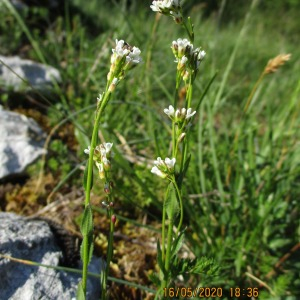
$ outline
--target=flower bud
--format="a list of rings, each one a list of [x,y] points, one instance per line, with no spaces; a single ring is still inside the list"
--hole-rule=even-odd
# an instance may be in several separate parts
[[[116,215],[113,214],[111,217],[111,220],[113,224],[115,224],[117,219]]]
[[[110,194],[110,192],[111,192],[108,184],[106,183],[104,187],[104,191],[106,194]],[[110,207],[110,204],[109,205]]]
[[[183,132],[183,134],[182,132],[178,138],[178,142],[180,143],[185,139],[186,133]]]
[[[109,91],[112,93],[115,89],[117,84],[118,84],[119,80],[116,78],[114,78],[111,83],[109,87]]]

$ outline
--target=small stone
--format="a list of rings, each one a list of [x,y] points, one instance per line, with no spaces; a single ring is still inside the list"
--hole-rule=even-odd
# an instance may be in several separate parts
[[[44,65],[33,61],[21,58],[17,56],[8,57],[0,55],[0,87],[6,90],[12,90],[16,92],[27,90],[31,90],[31,86],[39,90],[46,90],[52,87],[53,81],[60,82],[61,78],[59,71],[53,67]],[[30,83],[30,85],[26,84],[24,80]],[[17,73],[20,77],[16,76]],[[10,71],[13,70],[14,72]]]
[[[46,153],[46,151],[43,147],[45,140],[45,134],[34,120],[23,115],[17,113],[4,110],[3,111],[0,106],[0,126],[1,130],[0,149],[0,179],[10,176],[23,173],[28,165],[32,163],[40,156]]]
[[[0,258],[0,280],[1,299],[18,300],[35,300],[39,299],[44,300],[65,300],[76,299],[77,288],[78,284],[81,280],[81,275],[57,270],[50,268],[33,266],[15,262],[7,258]],[[20,259],[32,261],[47,265],[55,266],[59,266],[63,255],[63,251],[58,245],[57,238],[46,221],[25,218],[11,213],[0,213],[0,254],[9,256]],[[101,294],[100,281],[96,278],[88,277],[87,288],[87,299],[99,299]],[[99,273],[100,271],[102,260],[93,257],[88,272]]]

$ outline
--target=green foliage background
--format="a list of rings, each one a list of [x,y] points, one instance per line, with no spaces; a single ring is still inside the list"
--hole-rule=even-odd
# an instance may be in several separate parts
[[[214,73],[218,74],[202,104],[192,130],[191,145],[192,159],[185,184],[185,225],[188,226],[186,243],[193,255],[213,257],[220,266],[218,277],[202,277],[191,279],[194,286],[221,286],[228,292],[230,287],[260,287],[260,299],[299,299],[300,286],[299,239],[300,235],[299,216],[300,176],[299,154],[300,66],[299,33],[300,23],[297,13],[300,1],[239,1],[226,1],[186,1],[185,12],[190,15],[195,26],[195,45],[205,49],[207,56],[201,67],[194,94],[196,104]],[[19,54],[38,61],[43,60],[61,71],[63,82],[56,90],[47,114],[55,125],[67,118],[73,123],[78,152],[69,152],[57,142],[51,145],[66,166],[60,174],[62,181],[70,169],[76,169],[71,182],[80,187],[78,166],[84,159],[83,150],[88,146],[97,94],[104,88],[109,65],[110,52],[116,38],[123,39],[142,50],[145,63],[134,71],[118,88],[101,126],[102,135],[116,146],[115,171],[116,199],[122,203],[122,209],[129,212],[132,217],[147,212],[152,220],[160,221],[160,205],[163,197],[164,183],[150,173],[147,163],[159,156],[168,156],[169,137],[168,120],[162,110],[170,104],[174,87],[176,66],[170,47],[172,41],[182,36],[183,30],[166,17],[160,18],[156,32],[152,32],[155,16],[149,9],[150,1],[125,1],[75,0],[66,2],[56,12],[42,7],[31,7],[18,13],[24,23],[20,23],[12,12],[3,4],[0,10],[0,54]],[[276,73],[266,77],[258,87],[246,117],[242,117],[242,112],[252,88],[269,60],[280,53],[292,53],[291,60]],[[120,134],[126,140],[132,152],[141,159],[141,165],[129,160],[119,138]],[[58,166],[51,157],[47,167],[55,171]],[[7,99],[7,94],[1,91],[1,99]],[[240,132],[238,141],[234,142],[236,132]]]

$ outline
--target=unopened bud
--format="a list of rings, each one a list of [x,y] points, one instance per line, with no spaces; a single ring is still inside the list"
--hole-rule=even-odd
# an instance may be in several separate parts
[[[113,224],[115,224],[117,219],[116,215],[112,215],[111,220]]]
[[[182,73],[183,80],[186,81],[189,79],[190,73],[187,71],[185,71],[183,75]]]
[[[110,207],[114,207],[114,203],[112,202],[110,202],[109,205]]]
[[[186,133],[181,133],[178,139],[179,144],[180,143],[185,139]]]
[[[111,83],[109,87],[109,91],[112,92],[114,91],[119,80],[116,78],[114,78]]]

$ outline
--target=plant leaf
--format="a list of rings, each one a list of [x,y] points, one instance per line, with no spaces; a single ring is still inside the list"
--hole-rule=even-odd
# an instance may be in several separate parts
[[[159,279],[159,275],[156,273],[154,272],[150,274],[149,273],[148,277],[154,284],[155,286],[159,287],[161,284],[161,280]]]
[[[165,271],[164,264],[162,258],[162,253],[159,240],[157,240],[157,258],[158,264],[160,268],[160,269],[163,273],[165,276]]]
[[[85,239],[88,239],[88,247],[87,260],[87,264],[89,264],[92,258],[93,254],[94,246],[93,240],[93,236],[91,233],[89,236],[85,236],[82,241],[80,248],[80,256],[82,261],[84,261],[85,257],[84,252],[84,246]]]
[[[166,203],[166,209],[167,215],[169,219],[174,219],[176,215],[179,211],[179,207],[176,194],[174,188],[170,188],[170,191],[168,199]]]
[[[184,167],[181,173],[182,174],[179,174],[178,182],[178,186],[180,187],[187,171],[188,169],[191,158],[191,154],[189,154],[187,159],[186,160],[184,164]]]
[[[174,241],[172,245],[171,254],[171,258],[173,258],[178,252],[182,246],[184,238],[184,231],[182,231],[179,235]]]
[[[80,229],[83,236],[87,236],[92,233],[93,229],[93,222],[92,209],[89,203],[85,208],[84,211],[83,216],[81,222],[81,227]]]
[[[76,299],[79,300],[84,300],[86,299],[83,289],[82,282],[79,282],[78,286]]]

